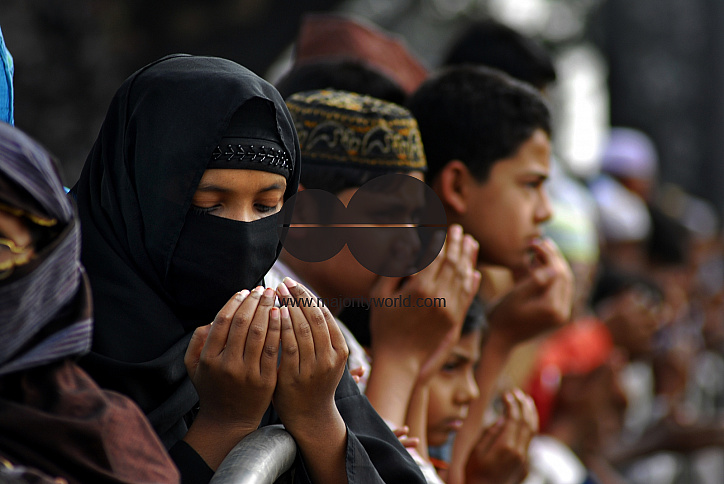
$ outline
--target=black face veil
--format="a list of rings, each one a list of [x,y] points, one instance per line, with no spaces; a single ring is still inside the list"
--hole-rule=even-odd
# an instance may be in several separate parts
[[[232,61],[215,58],[178,55],[166,57],[138,71],[123,84],[114,97],[98,137],[73,192],[77,198],[83,238],[82,260],[90,277],[95,305],[95,326],[92,353],[80,363],[103,386],[129,395],[139,403],[167,445],[182,437],[186,430],[183,419],[198,399],[183,366],[183,356],[193,329],[211,321],[221,307],[218,302],[190,311],[183,294],[192,294],[195,282],[202,288],[209,275],[203,262],[198,265],[198,282],[193,279],[195,269],[186,268],[175,275],[183,230],[191,231],[187,217],[193,195],[234,114],[248,102],[267,103],[272,119],[262,136],[275,141],[288,157],[291,165],[284,200],[297,192],[300,168],[300,157],[295,128],[281,96],[269,83]],[[254,274],[243,274],[247,280],[259,281],[281,250],[281,242],[270,248],[269,237],[252,238],[254,242],[243,255]],[[217,235],[234,225],[244,222],[220,221],[213,233]],[[223,246],[214,251],[213,237],[209,237],[210,252],[223,256]],[[234,292],[217,296],[224,303]],[[183,290],[173,285],[183,276]],[[260,137],[258,125],[250,137]],[[263,263],[254,262],[258,250]]]

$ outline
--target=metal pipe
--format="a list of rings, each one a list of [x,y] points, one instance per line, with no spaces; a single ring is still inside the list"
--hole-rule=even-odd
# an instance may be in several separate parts
[[[212,479],[210,484],[272,484],[285,472],[291,468],[296,456],[296,445],[291,435],[280,425],[270,425],[259,429],[246,437],[233,448],[221,464]]]

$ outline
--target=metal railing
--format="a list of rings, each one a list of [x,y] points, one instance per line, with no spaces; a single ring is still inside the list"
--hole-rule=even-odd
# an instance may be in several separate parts
[[[233,448],[221,464],[212,479],[210,484],[272,484],[291,468],[296,456],[296,445],[291,435],[280,425],[270,425],[259,429],[248,436]]]

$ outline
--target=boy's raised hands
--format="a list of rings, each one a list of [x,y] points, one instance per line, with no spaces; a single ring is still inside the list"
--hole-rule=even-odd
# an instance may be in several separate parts
[[[452,225],[448,230],[447,238],[440,252],[430,265],[418,273],[404,279],[381,277],[371,292],[372,298],[397,298],[402,301],[409,297],[410,307],[370,307],[371,354],[373,363],[366,390],[366,395],[381,416],[397,427],[404,425],[409,403],[415,383],[423,382],[431,376],[443,362],[448,352],[457,342],[465,315],[479,286],[481,277],[475,266],[477,259],[478,244],[470,235],[465,235],[459,225]]]

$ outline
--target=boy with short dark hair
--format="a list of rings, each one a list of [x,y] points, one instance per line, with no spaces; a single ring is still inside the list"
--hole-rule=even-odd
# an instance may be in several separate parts
[[[551,150],[549,110],[540,93],[530,86],[493,69],[469,65],[444,69],[424,82],[408,101],[408,106],[418,122],[429,166],[427,181],[442,201],[449,223],[458,223],[480,243],[478,267],[486,265],[502,266],[512,271],[516,284],[489,310],[490,332],[483,345],[480,364],[476,373],[481,398],[472,403],[466,424],[456,438],[449,478],[450,483],[462,482],[465,462],[479,439],[485,409],[492,395],[496,380],[514,347],[519,343],[566,322],[570,317],[573,288],[570,269],[554,244],[542,236],[541,224],[551,217],[552,211],[543,185],[549,175]]]
[[[444,65],[479,64],[500,70],[533,86],[537,89],[543,91],[550,84],[556,80],[556,73],[551,56],[541,45],[511,28],[496,21],[489,19],[473,23],[454,41],[444,61]]]
[[[518,269],[528,266],[529,245],[541,235],[540,224],[550,218],[552,212],[542,183],[548,178],[550,153],[550,115],[546,103],[532,87],[515,80],[498,71],[480,66],[449,68],[427,81],[414,93],[408,104],[419,125],[428,162],[428,181],[445,205],[448,220],[462,224],[481,243],[480,262]]]

